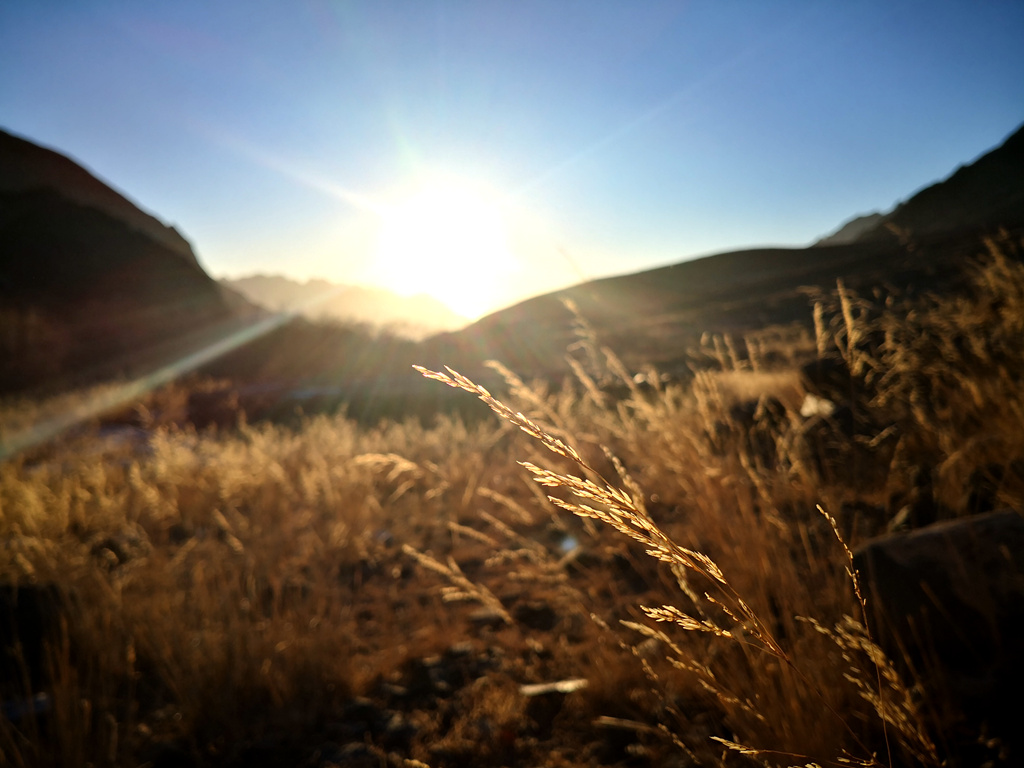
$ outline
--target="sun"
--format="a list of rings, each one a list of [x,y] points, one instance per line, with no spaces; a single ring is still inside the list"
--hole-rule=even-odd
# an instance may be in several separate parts
[[[435,297],[463,316],[474,319],[493,309],[501,294],[503,280],[516,266],[510,245],[508,226],[499,198],[482,186],[458,180],[445,179],[425,181],[381,210],[374,262],[375,281],[402,295],[427,294]]]

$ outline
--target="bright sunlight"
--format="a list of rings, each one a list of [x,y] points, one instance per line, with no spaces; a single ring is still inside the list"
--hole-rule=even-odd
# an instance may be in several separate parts
[[[412,193],[400,197],[382,212],[374,269],[376,281],[403,295],[428,294],[438,299],[463,316],[474,319],[494,309],[501,294],[505,277],[514,270],[516,261],[509,244],[508,226],[499,199],[482,187],[461,181],[443,180],[423,183]]]

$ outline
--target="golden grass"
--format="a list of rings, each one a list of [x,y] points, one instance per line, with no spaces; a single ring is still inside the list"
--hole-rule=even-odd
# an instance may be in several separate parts
[[[725,675],[741,675],[743,688],[732,689],[722,684],[723,673],[707,666],[704,659],[673,641],[665,632],[637,622],[623,621],[625,626],[666,645],[668,661],[676,668],[694,674],[703,688],[714,694],[737,725],[747,718],[746,729],[772,746],[750,746],[717,736],[711,737],[739,754],[840,764],[879,765],[871,749],[852,724],[857,711],[840,711],[835,700],[839,679],[823,680],[819,662],[824,654],[800,647],[801,655],[794,654],[797,643],[783,645],[770,625],[735,589],[719,565],[706,554],[684,546],[663,531],[649,513],[640,488],[616,457],[609,455],[622,487],[608,481],[573,448],[528,417],[497,400],[484,388],[449,368],[447,374],[417,367],[423,375],[477,396],[501,417],[539,441],[550,452],[575,464],[583,476],[546,469],[526,460],[520,462],[538,484],[551,490],[550,503],[583,519],[595,519],[639,544],[646,555],[666,565],[680,585],[679,597],[691,606],[689,614],[672,604],[638,606],[647,619],[736,644],[743,658],[741,671],[726,665]],[[902,743],[919,760],[937,764],[938,758],[909,692],[879,648],[870,641],[863,624],[845,615],[831,632],[814,620],[806,620],[815,631],[832,641],[846,659],[860,650],[876,668],[874,681],[852,661],[841,674],[880,719],[884,737],[887,725],[896,727]],[[781,685],[786,704],[802,701],[803,706],[791,713],[797,721],[811,721],[822,707],[836,719],[830,727],[815,719],[816,733],[832,731],[836,751],[830,758],[807,748],[825,746],[805,732],[793,732],[790,739],[781,739],[777,719],[769,720],[755,702],[776,693]],[[825,514],[844,554],[851,583],[863,618],[865,609],[850,553],[833,519]],[[744,549],[748,556],[773,545],[773,537],[762,535],[759,542]],[[803,618],[793,609],[814,607],[790,604],[785,609],[797,622]],[[703,600],[692,587],[691,578],[702,584]],[[852,696],[847,694],[843,709],[850,708]],[[885,686],[881,685],[881,669],[885,669]],[[567,491],[569,500],[553,491]],[[448,574],[459,583],[462,574]],[[798,627],[786,627],[790,635]]]
[[[426,374],[478,397],[501,419],[384,422],[370,429],[340,416],[307,417],[297,429],[258,423],[218,432],[150,419],[143,446],[94,441],[84,432],[0,464],[0,585],[53,590],[62,605],[46,644],[48,712],[0,721],[0,763],[15,765],[138,765],[174,753],[202,765],[330,764],[346,753],[383,765],[764,765],[937,764],[943,757],[915,680],[905,680],[867,635],[849,548],[888,526],[916,487],[908,469],[935,474],[927,492],[942,516],[967,513],[979,472],[992,477],[989,503],[1021,507],[1024,489],[1009,465],[1023,456],[1021,374],[1024,370],[1024,271],[1003,242],[964,296],[884,307],[841,290],[815,311],[820,352],[843,355],[855,375],[856,408],[866,415],[852,435],[830,420],[799,417],[800,381],[793,369],[770,370],[765,343],[708,342],[721,356],[720,370],[701,369],[691,382],[642,386],[591,334],[572,353],[573,386],[528,383],[496,365],[507,385],[499,398],[452,371]],[[0,684],[5,703],[41,691],[25,676]],[[619,380],[623,397],[612,398],[601,384]]]

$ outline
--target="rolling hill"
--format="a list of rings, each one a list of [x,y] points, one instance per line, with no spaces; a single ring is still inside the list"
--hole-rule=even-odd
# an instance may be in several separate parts
[[[688,349],[697,345],[703,332],[741,335],[769,326],[811,322],[810,292],[834,289],[839,278],[853,290],[868,293],[876,289],[901,293],[942,292],[957,287],[965,264],[984,250],[983,238],[1002,232],[1018,240],[1024,232],[1024,126],[998,146],[941,181],[925,187],[887,213],[854,219],[832,236],[805,248],[765,248],[723,253],[639,273],[596,280],[534,298],[484,318],[461,331],[437,336],[426,343],[424,365],[448,364],[481,377],[480,361],[495,357],[524,376],[559,376],[565,372],[564,353],[575,337],[573,317],[563,303],[570,299],[598,336],[632,367],[650,362],[671,373],[684,371]]]
[[[247,321],[260,314],[248,302],[218,285],[202,270],[189,243],[173,228],[165,225],[66,157],[0,130],[0,330],[0,391],[64,388],[117,375],[136,375],[187,349],[190,342],[215,328]]]
[[[363,389],[399,402],[417,383],[410,364],[451,365],[486,382],[482,361],[496,358],[525,377],[563,377],[566,349],[576,338],[575,319],[564,303],[571,300],[598,336],[632,368],[651,362],[669,374],[686,375],[689,356],[704,332],[741,335],[770,326],[811,323],[811,294],[834,289],[837,280],[862,293],[880,290],[909,294],[957,289],[966,264],[983,250],[983,238],[1001,233],[1018,243],[1024,232],[1024,130],[1018,129],[1004,143],[940,181],[925,187],[888,212],[852,219],[833,234],[805,248],[762,248],[719,254],[643,272],[597,280],[533,298],[488,316],[461,330],[439,333],[418,343],[296,321],[206,366],[208,372],[252,384],[274,377],[281,392],[309,382],[349,397]],[[185,239],[67,158],[0,131],[0,391],[63,387],[116,375],[135,375],[164,360],[223,337],[267,315],[240,295],[208,277]],[[308,302],[312,293],[341,292],[350,315],[363,309],[380,317],[390,298],[316,281],[304,285],[275,278],[252,278],[237,287],[276,309]]]

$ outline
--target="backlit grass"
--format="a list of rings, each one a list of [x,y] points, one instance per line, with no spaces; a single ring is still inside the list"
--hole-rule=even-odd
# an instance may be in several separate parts
[[[8,612],[14,597],[38,608],[46,634],[42,655],[11,642],[0,692],[8,715],[0,723],[0,762],[15,765],[136,765],[176,760],[189,765],[738,765],[939,764],[944,759],[942,726],[914,680],[897,671],[868,637],[849,558],[850,548],[898,523],[926,472],[934,517],[955,517],[990,507],[1024,508],[1021,374],[1024,369],[1024,271],[1003,243],[977,271],[965,295],[908,304],[865,301],[840,289],[819,304],[817,345],[820,354],[845,362],[844,416],[800,415],[805,392],[814,386],[795,370],[768,366],[759,344],[720,339],[721,359],[682,382],[635,377],[592,337],[574,351],[566,385],[524,382],[499,367],[507,385],[497,398],[454,373],[429,374],[484,399],[478,416],[360,425],[342,415],[307,416],[297,428],[261,423],[200,431],[152,411],[130,441],[84,431],[0,464],[0,580]],[[24,428],[26,407],[11,405],[7,422]],[[37,693],[36,712],[14,711]],[[39,643],[22,618],[22,641]]]

